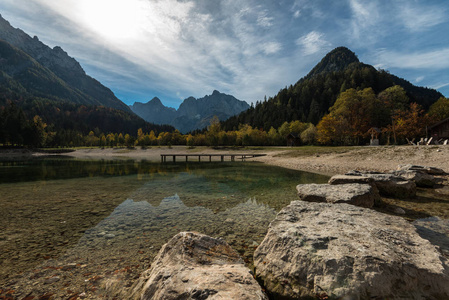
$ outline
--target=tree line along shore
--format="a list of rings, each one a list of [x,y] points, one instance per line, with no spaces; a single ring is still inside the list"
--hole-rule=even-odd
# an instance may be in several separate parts
[[[140,128],[135,132],[103,132],[97,127],[86,131],[48,125],[40,115],[28,116],[20,108],[11,102],[0,108],[0,144],[5,146],[42,147],[74,147],[78,146],[121,147],[168,145],[207,146],[286,146],[287,136],[292,134],[295,140],[294,145],[366,145],[372,136],[369,129],[376,128],[381,144],[404,144],[413,139],[419,140],[427,135],[426,128],[449,117],[449,99],[442,97],[426,111],[417,103],[410,103],[404,89],[399,86],[393,86],[376,95],[370,87],[362,90],[349,89],[341,93],[327,114],[316,124],[296,120],[284,123],[277,128],[271,127],[267,130],[249,125],[250,122],[240,124],[232,130],[224,130],[226,124],[214,117],[207,128],[184,134],[170,128],[166,131],[156,129],[148,131],[144,128]]]

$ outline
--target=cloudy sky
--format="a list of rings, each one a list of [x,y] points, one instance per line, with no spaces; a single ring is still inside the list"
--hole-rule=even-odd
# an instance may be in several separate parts
[[[387,70],[417,85],[434,88],[449,97],[449,2],[445,0],[271,0],[5,0],[0,0],[0,14],[13,25],[38,38],[50,47],[59,46],[80,62],[87,73],[109,87],[125,103],[146,102],[156,96],[166,105],[177,108],[182,100],[188,96],[201,97],[211,93],[215,89],[251,103],[276,94],[281,88],[294,83],[309,72],[327,52],[338,46],[346,46],[356,53],[361,61]]]

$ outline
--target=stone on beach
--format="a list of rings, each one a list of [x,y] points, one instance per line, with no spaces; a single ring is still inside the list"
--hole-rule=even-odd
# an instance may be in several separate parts
[[[386,298],[423,299],[449,299],[449,270],[446,258],[441,255],[434,245],[419,236],[414,226],[402,218],[380,213],[373,210],[345,204],[311,203],[300,201],[294,201],[280,212],[270,225],[267,235],[254,254],[254,263],[256,270],[256,277],[263,282],[268,293],[274,296],[296,299],[300,297],[313,297],[317,294],[323,294],[337,298],[346,296],[352,299],[382,299]]]
[[[415,182],[416,186],[421,187],[430,188],[434,187],[437,183],[437,182],[436,178],[428,173],[420,171],[406,170],[400,170],[398,171],[394,171],[393,174],[399,176],[400,176],[408,180]]]
[[[315,202],[342,203],[346,203],[359,206],[372,208],[376,199],[375,193],[371,185],[367,184],[352,183],[352,184],[339,185],[319,184],[299,184],[296,188],[300,199],[304,201]]]
[[[371,178],[373,179],[379,191],[380,195],[385,196],[400,198],[412,198],[416,196],[416,184],[412,181],[407,180],[403,177],[388,173],[370,172],[350,171],[344,175],[355,176],[361,176]]]
[[[180,232],[162,247],[151,266],[149,270],[145,271],[132,289],[132,294],[128,297],[132,299],[255,299],[268,299],[254,278],[249,269],[245,266],[238,253],[229,246],[225,241],[194,232]]]
[[[363,176],[349,175],[334,175],[329,179],[328,183],[331,185],[352,184],[350,183],[368,184],[372,186],[372,191],[374,199],[374,204],[380,205],[381,199],[378,188],[377,187],[373,178]]]
[[[405,164],[407,165],[399,165],[397,169],[397,171],[417,171],[425,173],[432,175],[444,175],[445,173],[446,172],[442,169],[434,167],[426,166],[415,165],[409,164]]]

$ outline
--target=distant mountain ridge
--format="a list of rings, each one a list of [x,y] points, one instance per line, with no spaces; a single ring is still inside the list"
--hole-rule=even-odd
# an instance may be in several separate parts
[[[443,95],[436,90],[417,86],[384,70],[378,70],[370,65],[360,62],[355,53],[345,47],[338,47],[331,51],[304,77],[295,84],[280,90],[274,97],[270,97],[267,101],[257,102],[255,106],[225,121],[222,125],[225,130],[231,130],[241,124],[248,124],[257,128],[262,128],[267,131],[272,127],[279,128],[283,122],[290,122],[296,120],[317,124],[325,114],[329,113],[329,108],[333,106],[340,93],[350,88],[359,89],[372,88],[375,94],[395,85],[399,85],[405,90],[410,102],[416,102],[426,109]]]
[[[168,124],[172,120],[176,118],[176,109],[164,106],[159,98],[155,97],[147,103],[136,102],[132,105],[130,107],[132,111],[141,117],[145,120],[151,120],[150,122],[157,124]]]
[[[211,95],[207,95],[201,98],[197,99],[193,97],[186,98],[179,107],[178,110],[164,106],[161,102],[159,98],[156,97],[146,103],[136,102],[129,108],[145,120],[157,124],[168,124],[173,126],[182,133],[186,133],[198,129],[202,129],[209,125],[212,118],[216,116],[223,121],[251,107],[245,101],[237,100],[234,96],[225,94],[214,90]]]
[[[0,39],[14,47],[21,50],[44,68],[49,70],[54,74],[50,74],[43,78],[38,76],[33,76],[33,73],[24,69],[25,66],[35,64],[28,58],[28,63],[20,65],[17,69],[12,68],[14,61],[9,61],[9,72],[5,73],[10,77],[12,77],[30,93],[36,92],[41,96],[58,98],[81,104],[94,105],[101,105],[130,112],[128,106],[120,100],[116,98],[112,91],[93,78],[87,75],[78,62],[67,54],[62,48],[58,46],[51,48],[39,41],[36,36],[32,38],[24,32],[11,26],[9,22],[0,15]],[[50,78],[50,85],[57,81],[59,81],[54,89],[50,86],[46,88],[44,96],[39,89],[39,88],[46,84],[43,79]],[[20,76],[16,76],[20,71],[25,72]],[[1,45],[5,49],[5,45]],[[59,80],[55,80],[56,76]]]

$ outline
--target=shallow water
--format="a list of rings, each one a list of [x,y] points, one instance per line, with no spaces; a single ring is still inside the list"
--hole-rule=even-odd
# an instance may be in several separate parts
[[[89,298],[102,298],[104,283],[108,280],[121,287],[129,285],[148,267],[162,245],[178,232],[189,230],[223,238],[240,253],[247,264],[251,265],[252,254],[265,235],[269,223],[280,209],[296,199],[295,186],[299,183],[325,183],[328,178],[320,175],[289,170],[252,163],[219,163],[161,164],[131,161],[86,161],[70,159],[45,159],[23,162],[0,162],[0,291],[0,295],[9,295],[13,298],[38,297],[45,299],[67,299],[83,293]]]

